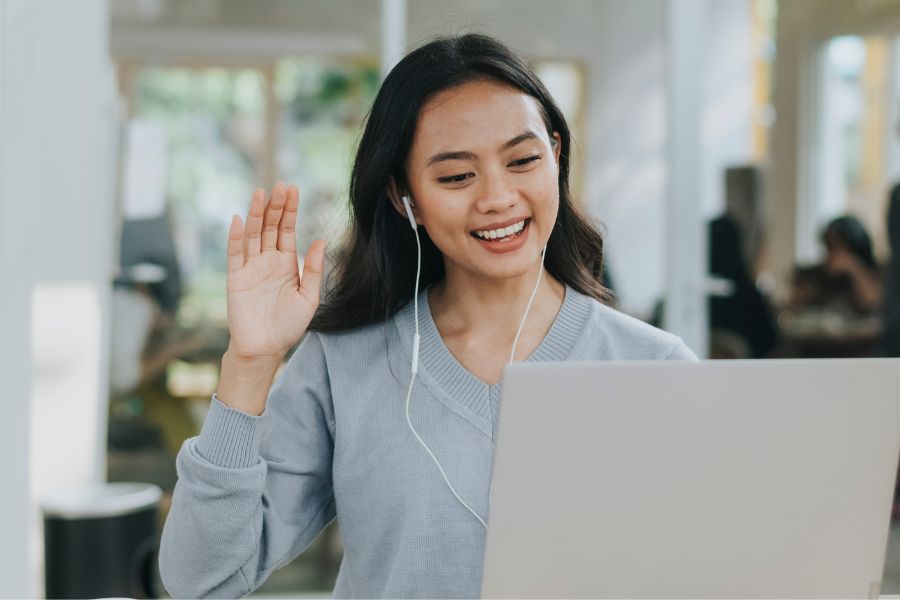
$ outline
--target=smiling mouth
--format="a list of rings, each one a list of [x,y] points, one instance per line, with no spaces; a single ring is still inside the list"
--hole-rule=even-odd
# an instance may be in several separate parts
[[[526,230],[530,224],[531,218],[524,219],[520,228],[516,230],[516,224],[505,229],[486,231],[474,231],[470,232],[471,236],[480,241],[487,243],[495,243],[500,244],[509,242],[521,236]]]

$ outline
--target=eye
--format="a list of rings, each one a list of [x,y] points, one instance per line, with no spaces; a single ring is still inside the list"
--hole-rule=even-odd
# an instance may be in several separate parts
[[[456,175],[438,178],[437,181],[440,183],[460,183],[475,175],[472,173],[464,173],[462,174]]]
[[[531,162],[536,161],[541,159],[541,155],[535,155],[520,159],[515,161],[511,162],[509,166],[523,166]]]

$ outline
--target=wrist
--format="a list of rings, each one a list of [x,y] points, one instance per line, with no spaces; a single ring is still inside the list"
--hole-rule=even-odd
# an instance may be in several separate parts
[[[238,373],[244,378],[258,378],[258,376],[264,376],[269,373],[273,376],[285,358],[281,356],[243,356],[237,353],[230,344],[223,356],[223,368],[227,365]]]
[[[281,359],[276,357],[257,357],[249,358],[236,356],[229,350],[223,355],[221,372],[217,392],[217,396],[220,402],[230,407],[252,415],[260,415],[264,410],[268,393],[278,368],[281,363]]]

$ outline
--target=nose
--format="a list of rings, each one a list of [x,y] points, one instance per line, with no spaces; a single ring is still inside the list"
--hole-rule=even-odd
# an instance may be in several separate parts
[[[482,176],[476,204],[478,210],[485,213],[492,212],[502,213],[507,209],[514,206],[518,201],[518,191],[505,173],[487,172]]]

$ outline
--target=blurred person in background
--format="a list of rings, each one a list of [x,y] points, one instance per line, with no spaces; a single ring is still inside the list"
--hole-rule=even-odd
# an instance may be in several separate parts
[[[794,307],[817,306],[830,306],[852,315],[876,315],[882,310],[884,296],[884,274],[875,259],[870,235],[860,220],[850,214],[833,219],[823,230],[821,238],[826,250],[824,264],[798,271],[789,303]]]
[[[709,222],[709,274],[727,283],[722,293],[709,295],[710,341],[710,358],[738,359],[766,357],[775,347],[778,337],[777,326],[773,310],[758,288],[743,254],[743,242],[740,229],[736,221],[727,213]]]
[[[778,356],[805,358],[871,357],[879,355],[882,336],[882,311],[884,300],[884,273],[875,260],[871,239],[863,224],[853,216],[846,215],[830,221],[821,234],[821,238],[826,250],[825,261],[818,265],[797,269],[788,298],[779,315],[779,321],[785,343],[778,351]]]
[[[883,355],[893,357],[900,357],[900,184],[896,184],[892,189],[890,194],[887,227],[888,236],[891,252],[891,257],[888,272],[888,284],[885,302],[884,321]],[[897,484],[900,485],[900,477]]]
[[[171,361],[203,347],[203,336],[177,329],[175,316],[182,293],[182,280],[167,214],[156,218],[125,220],[122,225],[119,274],[113,282],[111,347],[109,444],[110,448],[109,477],[111,481],[138,479],[155,483],[168,490],[174,486],[174,475],[169,461],[186,438],[197,433],[181,401],[170,396],[166,389],[166,368]],[[143,464],[150,465],[143,473],[136,470],[134,452],[145,452]],[[158,452],[158,461],[147,457]],[[131,454],[116,454],[117,450]]]
[[[764,358],[776,347],[779,335],[774,310],[757,285],[757,267],[764,249],[765,238],[760,211],[759,181],[760,177],[758,168],[754,164],[728,167],[724,172],[725,212],[710,222],[708,228],[708,271],[716,290],[708,299],[710,334],[710,358],[736,359],[745,358]]]

